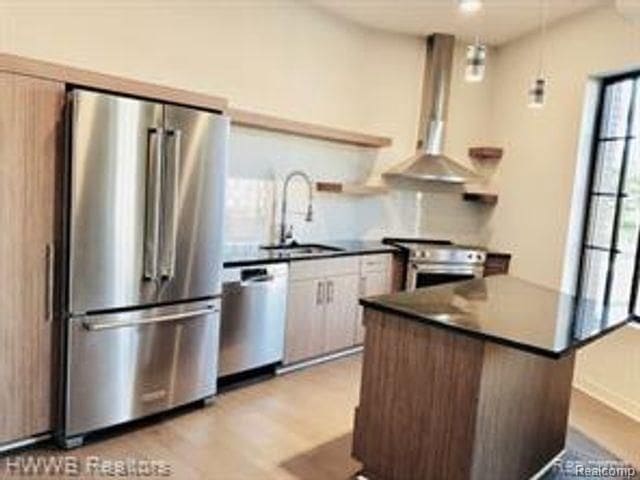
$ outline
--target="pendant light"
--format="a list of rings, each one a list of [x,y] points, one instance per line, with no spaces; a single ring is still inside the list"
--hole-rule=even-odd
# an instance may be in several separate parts
[[[535,78],[528,92],[529,96],[529,108],[542,108],[545,102],[546,88],[546,79],[542,76],[538,76],[540,77]]]
[[[548,81],[544,73],[544,64],[546,48],[548,5],[547,0],[540,0],[540,16],[541,20],[540,35],[540,52],[538,69],[538,73],[531,86],[528,92],[529,108],[540,109],[545,105]]]
[[[482,7],[482,0],[458,0],[459,8],[461,12],[470,14],[478,12]]]
[[[485,45],[481,44],[477,36],[475,43],[467,46],[466,55],[465,79],[467,82],[474,83],[481,82],[484,78],[486,62],[487,49]]]

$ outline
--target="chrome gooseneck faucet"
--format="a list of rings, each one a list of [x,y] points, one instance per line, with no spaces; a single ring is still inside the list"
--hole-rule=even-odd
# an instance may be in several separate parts
[[[281,203],[281,219],[279,235],[279,244],[284,244],[293,237],[292,229],[287,230],[287,224],[286,220],[287,212],[287,204],[288,188],[290,183],[293,178],[298,177],[302,178],[307,183],[308,189],[308,205],[305,220],[310,223],[313,219],[313,184],[309,176],[305,172],[296,170],[288,174],[284,182]]]

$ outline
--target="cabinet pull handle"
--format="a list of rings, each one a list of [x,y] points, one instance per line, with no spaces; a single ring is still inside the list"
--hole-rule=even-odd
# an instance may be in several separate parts
[[[360,295],[362,296],[366,295],[367,287],[367,277],[361,277],[360,290]]]
[[[47,244],[45,248],[45,322],[49,322],[53,320],[54,300],[54,296],[53,292],[54,288],[54,250],[51,244]]]
[[[334,286],[334,282],[332,281],[328,281],[327,284],[327,303],[332,303],[334,295],[333,297],[334,289],[333,291]]]
[[[324,301],[324,282],[318,282],[316,296],[316,305],[321,305]]]

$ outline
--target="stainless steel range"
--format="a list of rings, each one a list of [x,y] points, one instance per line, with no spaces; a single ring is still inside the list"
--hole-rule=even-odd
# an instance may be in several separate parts
[[[384,242],[396,246],[405,251],[407,256],[405,289],[409,290],[463,280],[482,277],[484,272],[484,266],[486,259],[486,251],[478,247],[456,245],[449,241],[414,239],[399,239],[387,238]]]

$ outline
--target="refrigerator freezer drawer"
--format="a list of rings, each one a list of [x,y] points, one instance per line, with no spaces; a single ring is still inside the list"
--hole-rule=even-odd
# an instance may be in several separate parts
[[[66,436],[72,436],[125,422],[213,395],[216,391],[217,357],[220,315],[220,300],[214,300],[120,313],[75,318],[70,321],[68,336],[68,374],[66,413]]]

